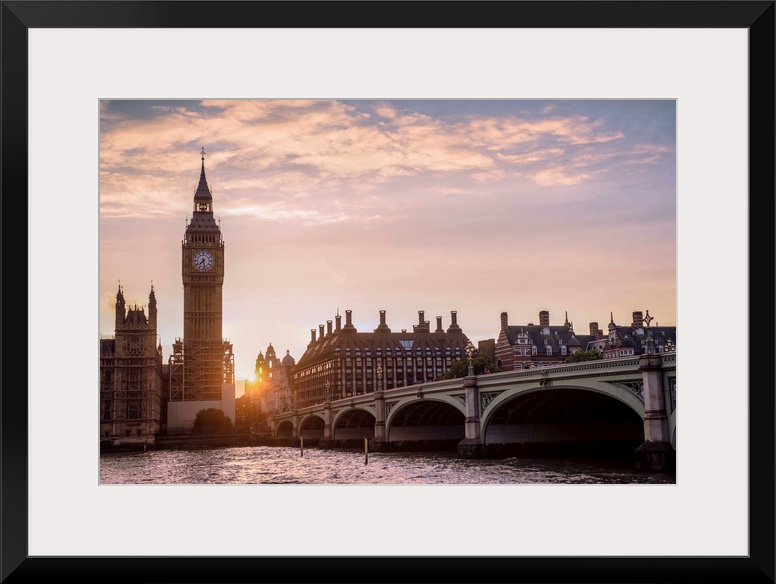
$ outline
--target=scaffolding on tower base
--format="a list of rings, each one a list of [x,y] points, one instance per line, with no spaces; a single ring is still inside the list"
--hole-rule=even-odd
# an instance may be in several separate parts
[[[220,401],[222,397],[222,388],[224,384],[234,384],[234,359],[232,343],[221,339],[195,340],[184,343],[181,339],[176,339],[169,361],[170,367],[170,402],[193,401]]]

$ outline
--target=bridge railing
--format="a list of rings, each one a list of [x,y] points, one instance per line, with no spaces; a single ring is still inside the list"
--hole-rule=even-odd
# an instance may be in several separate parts
[[[612,359],[606,359],[569,364],[561,364],[544,367],[537,367],[523,370],[503,372],[478,376],[478,386],[498,385],[503,384],[505,380],[513,380],[517,382],[527,382],[545,379],[555,379],[587,377],[603,375],[616,375],[632,373],[639,374],[639,357],[635,357],[624,357]]]

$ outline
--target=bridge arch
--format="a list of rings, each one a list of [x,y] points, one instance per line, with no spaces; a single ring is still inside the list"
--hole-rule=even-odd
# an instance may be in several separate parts
[[[644,406],[635,394],[626,389],[604,382],[579,380],[573,384],[555,384],[549,387],[536,384],[531,384],[510,388],[495,396],[481,401],[481,437],[484,445],[540,445],[544,448],[554,448],[562,444],[580,446],[597,444],[608,447],[620,446],[624,448],[635,447],[643,441],[643,428]]]
[[[301,419],[299,427],[299,433],[300,437],[306,440],[321,440],[324,436],[324,426],[325,422],[321,414],[315,413],[310,413]]]
[[[332,437],[335,442],[340,443],[363,440],[363,438],[372,439],[374,435],[375,415],[373,410],[367,406],[355,406],[338,411],[335,415],[332,424]]]
[[[571,384],[555,382],[550,386],[543,386],[538,383],[530,384],[521,384],[502,390],[491,392],[486,388],[480,388],[480,398],[488,394],[493,396],[483,411],[481,398],[481,408],[480,416],[482,428],[484,429],[493,413],[500,405],[522,394],[540,391],[544,392],[563,389],[571,389],[594,392],[606,395],[625,404],[644,420],[644,404],[634,393],[616,385],[599,381],[591,381],[580,379]]]
[[[275,432],[275,439],[286,440],[291,439],[293,434],[293,423],[289,420],[286,420],[279,422]]]
[[[460,399],[446,395],[435,395],[431,397],[408,397],[394,403],[389,402],[390,410],[386,418],[386,440],[400,448],[445,447],[455,445],[465,437],[465,405]]]

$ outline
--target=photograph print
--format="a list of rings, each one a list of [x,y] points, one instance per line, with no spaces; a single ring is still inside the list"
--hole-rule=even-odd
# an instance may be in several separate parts
[[[154,100],[102,100],[99,106],[99,431],[101,484],[675,484],[677,437],[676,408],[676,101],[667,99],[574,99]]]

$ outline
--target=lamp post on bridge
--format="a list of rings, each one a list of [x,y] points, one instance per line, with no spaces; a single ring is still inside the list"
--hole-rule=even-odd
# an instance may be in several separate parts
[[[653,319],[646,310],[645,320],[647,333],[644,345],[645,351],[639,358],[639,368],[642,374],[644,398],[644,442],[636,450],[636,468],[640,470],[655,471],[672,471],[675,467],[675,457],[676,453],[670,441],[666,403],[665,390],[663,382],[663,363],[662,356],[655,352],[654,342],[649,325]]]
[[[471,458],[480,458],[483,454],[483,448],[481,440],[480,427],[480,416],[479,391],[477,385],[477,378],[474,374],[473,363],[473,358],[475,349],[470,339],[466,346],[466,351],[468,359],[468,375],[464,378],[463,382],[465,393],[466,419],[465,417],[465,438],[457,445],[459,456]]]
[[[470,339],[466,346],[466,351],[468,359],[468,376],[470,377],[474,376],[473,363],[473,356],[475,349]]]
[[[647,309],[646,314],[643,320],[646,324],[647,333],[645,341],[645,354],[655,354],[654,345],[654,340],[652,336],[651,331],[650,324],[654,317],[650,316]]]

